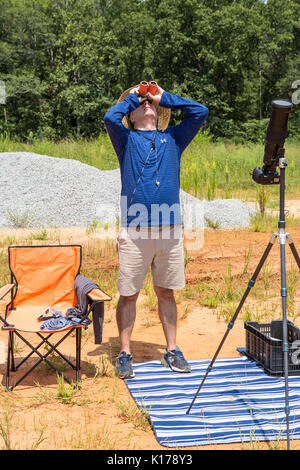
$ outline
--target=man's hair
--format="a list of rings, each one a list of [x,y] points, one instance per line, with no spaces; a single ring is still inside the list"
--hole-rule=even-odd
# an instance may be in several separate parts
[[[128,127],[132,130],[134,130],[134,126],[130,119],[131,112],[129,113],[125,116],[128,124]]]

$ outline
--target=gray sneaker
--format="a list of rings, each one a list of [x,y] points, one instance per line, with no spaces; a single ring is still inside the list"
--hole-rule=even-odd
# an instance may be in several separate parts
[[[183,355],[183,354],[177,346],[175,350],[169,351],[165,350],[164,355],[161,360],[162,365],[163,365],[170,368],[171,369],[176,372],[187,373],[191,372],[191,367],[185,359]]]
[[[116,360],[116,373],[120,379],[126,379],[133,378],[135,375],[132,368],[132,356],[124,351],[122,351]]]

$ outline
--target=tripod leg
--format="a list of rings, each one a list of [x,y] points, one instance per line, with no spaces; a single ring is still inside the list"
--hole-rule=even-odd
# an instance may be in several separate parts
[[[299,269],[300,269],[300,258],[297,251],[292,239],[291,235],[289,233],[285,234],[287,235],[289,246],[291,250]]]
[[[249,282],[246,290],[233,316],[227,325],[227,329],[218,347],[216,352],[207,369],[200,385],[186,413],[188,415],[205,381],[208,374],[211,370],[214,363],[230,331],[233,327],[236,319],[251,289],[254,285],[256,281],[257,277],[269,254],[274,244],[276,238],[278,234],[272,234],[271,238],[252,277]]]
[[[288,345],[287,318],[287,290],[286,283],[285,244],[285,233],[282,237],[280,234],[280,248],[281,270],[281,292],[282,302],[283,324],[282,328],[283,330],[283,343],[282,341],[283,349],[284,368],[285,386],[285,407],[286,421],[287,443],[287,449],[288,451],[290,446],[289,431],[289,415],[290,411],[289,406],[289,400],[288,377]]]

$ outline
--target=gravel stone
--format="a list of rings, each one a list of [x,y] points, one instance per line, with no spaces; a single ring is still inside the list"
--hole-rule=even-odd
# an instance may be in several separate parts
[[[58,158],[26,152],[9,152],[0,154],[0,227],[16,227],[21,225],[36,228],[65,227],[86,227],[96,221],[105,224],[114,224],[120,215],[120,200],[121,182],[119,169],[104,171],[72,159]],[[255,211],[246,204],[236,199],[216,200],[210,201],[200,200],[181,190],[181,205],[184,222],[194,219],[200,220],[204,227],[229,228],[248,227]]]

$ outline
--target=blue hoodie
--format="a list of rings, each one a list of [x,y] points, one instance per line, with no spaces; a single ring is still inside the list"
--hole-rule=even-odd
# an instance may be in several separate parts
[[[182,153],[195,136],[203,124],[208,114],[208,109],[201,104],[164,91],[160,101],[162,107],[182,110],[186,118],[178,125],[172,126],[164,130],[151,131],[131,130],[126,128],[122,122],[123,117],[139,107],[140,103],[137,96],[131,93],[122,102],[118,103],[105,114],[104,121],[111,140],[119,161],[121,174],[121,210],[122,226],[154,226],[178,224],[182,223],[180,207],[180,162]],[[155,149],[152,148],[152,142],[155,136]],[[144,164],[148,156],[148,164]]]

